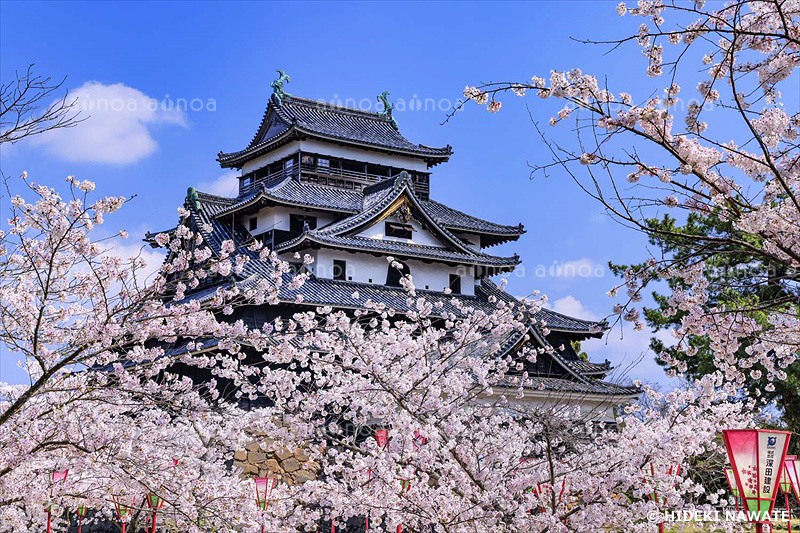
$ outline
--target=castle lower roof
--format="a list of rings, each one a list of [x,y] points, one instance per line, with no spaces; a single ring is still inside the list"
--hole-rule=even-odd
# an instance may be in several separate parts
[[[242,211],[250,210],[265,205],[280,205],[328,211],[345,215],[354,215],[370,207],[377,193],[369,188],[362,190],[344,189],[299,181],[291,178],[287,178],[271,187],[265,186],[235,200],[225,198],[227,206],[214,212],[219,217]],[[419,199],[419,203],[425,210],[439,225],[452,231],[481,234],[482,238],[481,246],[486,247],[516,239],[526,232],[523,225],[503,225],[472,216],[436,201]],[[397,177],[387,179],[376,185],[392,187]]]

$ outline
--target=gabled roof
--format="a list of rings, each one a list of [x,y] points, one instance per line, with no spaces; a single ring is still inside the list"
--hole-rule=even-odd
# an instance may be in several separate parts
[[[222,241],[233,238],[235,230],[231,229],[230,220],[223,223],[216,219],[217,214],[234,204],[235,200],[231,198],[218,196],[198,191],[189,187],[184,205],[190,212],[194,228],[198,231],[214,253],[219,252]],[[155,234],[160,233],[172,233],[176,228],[160,232],[148,232],[143,239],[155,247]],[[248,234],[243,234],[239,231],[236,239],[244,239]],[[204,228],[206,224],[210,224],[212,229],[208,232]]]
[[[584,375],[590,376],[599,375],[603,376],[612,370],[611,362],[607,361],[600,363],[578,360],[580,361],[566,361],[567,365],[574,370]]]
[[[563,393],[573,395],[587,395],[618,396],[634,398],[641,394],[641,389],[635,386],[629,386],[596,380],[585,382],[578,382],[554,377],[540,376],[533,376],[523,380],[510,377],[501,381],[497,385],[512,388],[516,388],[520,386],[527,390],[534,390]]]
[[[596,335],[608,326],[604,323],[576,319],[542,308],[533,315],[528,337],[549,350],[547,356],[564,371],[563,378],[539,375],[537,379],[544,379],[546,390],[555,390],[604,394],[635,394],[638,389],[619,386],[598,381],[593,377],[603,377],[610,369],[610,363],[593,363],[571,359],[567,351],[561,353],[544,334],[543,328],[571,334],[578,338]],[[240,252],[250,257],[243,273],[218,280],[210,286],[204,285],[188,293],[184,301],[195,300],[202,302],[212,298],[219,287],[236,286],[244,292],[264,279],[269,279],[273,272],[272,264],[260,260],[257,253],[248,251],[244,245],[249,239],[249,233],[238,223],[231,229],[229,217],[218,219],[214,216],[232,206],[235,200],[190,190],[185,205],[190,213],[189,224],[200,231],[214,253],[219,253],[223,239],[232,239],[240,245]],[[279,300],[285,304],[308,306],[329,305],[340,308],[365,309],[367,302],[382,304],[402,314],[414,310],[416,303],[403,289],[381,285],[341,281],[311,277],[300,288],[290,288],[288,274],[284,274],[285,282],[279,290]],[[441,305],[439,310],[461,316],[468,308],[490,313],[500,301],[516,307],[520,302],[485,278],[476,286],[474,295],[448,295],[438,291],[417,290],[429,303]],[[408,243],[377,240],[346,235],[349,225],[344,225],[345,235],[316,235],[320,239],[329,239],[335,243],[356,241],[364,245],[383,245],[389,243],[406,247]],[[387,195],[393,196],[402,179],[392,186],[369,191],[371,209],[378,209],[385,204]],[[523,334],[516,332],[497,344],[498,353],[507,353],[525,342]],[[415,254],[421,254],[419,247],[431,254],[454,254],[461,253],[440,248],[411,245],[415,247]],[[375,249],[381,255],[400,254],[393,250]],[[205,224],[210,224],[211,231],[204,231]],[[469,258],[458,256],[458,261],[464,262]],[[310,231],[303,235],[309,239]]]
[[[521,386],[529,390],[536,390],[636,397],[640,392],[640,388],[601,381],[594,378],[600,368],[607,372],[610,368],[609,363],[576,362],[563,359],[539,332],[536,326],[526,332],[511,331],[506,338],[497,340],[495,355],[502,356],[524,344],[526,334],[538,345],[552,350],[538,357],[549,357],[557,365],[565,371],[562,377],[551,375],[534,375],[522,383],[511,376],[497,385],[509,387]],[[311,277],[300,288],[290,289],[285,282],[280,292],[280,301],[286,304],[309,306],[328,305],[339,308],[363,310],[370,304],[378,304],[402,313],[416,310],[416,299],[401,288],[355,282],[330,280]],[[490,281],[486,280],[476,287],[475,295],[448,295],[435,291],[417,290],[417,297],[423,297],[428,303],[438,306],[440,313],[452,313],[460,317],[470,310],[491,313],[496,307],[496,301],[503,300],[512,303],[517,301]],[[207,289],[188,296],[187,300],[207,300],[213,298],[214,290]],[[253,276],[236,284],[244,292],[258,281],[258,276]],[[548,310],[543,310],[541,317],[547,317]]]
[[[394,185],[394,178],[387,179],[363,190],[354,190],[315,184],[287,178],[271,187],[263,186],[257,190],[235,200],[224,198],[227,203],[226,207],[217,211],[214,216],[220,217],[239,211],[270,204],[301,207],[322,210],[349,215],[356,214],[383,197],[378,192],[390,188]],[[474,233],[482,235],[481,245],[485,247],[516,239],[525,232],[522,224],[514,226],[498,224],[472,216],[435,201],[419,199],[419,203],[432,218],[442,227],[451,231]]]
[[[217,216],[238,202],[234,199],[196,191],[197,202],[186,202],[193,224],[202,235],[213,251],[218,254],[223,240],[235,238],[238,245],[250,241],[250,234],[240,225],[236,225],[234,232],[231,231],[229,218],[217,220]],[[589,336],[596,335],[609,327],[604,321],[597,322],[570,317],[547,309],[542,309],[534,315],[534,319],[541,322],[550,330]],[[487,298],[492,295],[511,304],[518,302],[515,298],[504,291],[498,290],[495,284],[484,279],[476,289],[476,294],[482,294]],[[271,267],[260,262],[255,255],[245,268],[252,275],[268,275],[271,271]],[[378,285],[366,285],[367,289],[359,289],[373,291],[375,296],[389,292],[398,290]],[[342,286],[346,283],[329,280],[312,280],[316,283],[329,283],[335,286]],[[346,303],[335,298],[332,301],[328,299],[316,303],[335,305]],[[203,228],[205,223],[211,224],[211,232],[206,232]],[[155,233],[151,233],[146,237],[149,243]],[[306,284],[309,288],[313,286],[310,279]],[[296,295],[292,295],[287,301],[293,301]],[[461,295],[456,298],[471,298]],[[326,291],[333,297],[335,294]],[[345,288],[342,295],[349,289]]]
[[[425,159],[430,164],[446,161],[452,153],[451,147],[435,148],[410,142],[393,126],[391,120],[379,113],[357,110],[303,98],[285,95],[279,107],[271,98],[256,134],[245,149],[235,152],[218,154],[218,161],[223,168],[240,167],[243,163],[295,138],[309,137]]]
[[[337,236],[351,236],[376,223],[387,216],[402,202],[407,203],[415,216],[419,217],[426,224],[426,228],[454,250],[470,254],[476,253],[471,248],[438,222],[420,201],[413,192],[413,182],[409,174],[404,171],[393,178],[385,180],[364,189],[363,210],[352,216],[329,225],[317,231],[320,235]]]
[[[503,225],[484,220],[467,214],[430,199],[421,201],[431,215],[443,226],[454,231],[458,231],[478,233],[483,236],[481,244],[484,247],[502,243],[510,239],[516,239],[525,232],[523,224],[515,226]]]
[[[540,313],[545,319],[547,328],[552,331],[569,332],[601,333],[609,328],[606,320],[596,321],[586,320],[568,316],[548,309],[542,309]]]
[[[413,193],[413,181],[405,171],[397,176],[364,189],[363,211],[319,229],[310,230],[276,247],[276,251],[287,252],[310,247],[327,247],[380,253],[384,255],[394,255],[404,258],[418,258],[458,264],[496,267],[502,270],[512,270],[520,262],[518,256],[509,258],[492,256],[473,249],[441,225],[427,210],[427,206],[421,203]],[[400,241],[366,238],[356,235],[362,230],[377,223],[390,215],[401,206],[408,206],[409,213],[419,219],[430,232],[436,236],[445,247],[429,246]]]

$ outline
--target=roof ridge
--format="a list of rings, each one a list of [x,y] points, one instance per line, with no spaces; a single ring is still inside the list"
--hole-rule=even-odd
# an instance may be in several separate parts
[[[544,307],[540,310],[553,314],[579,322],[590,324],[597,324],[595,325],[607,324],[607,321],[605,319],[599,320],[592,320],[584,319],[572,316],[549,309]]]
[[[522,223],[515,225],[502,224],[490,221],[467,213],[458,209],[451,207],[436,200],[430,198],[421,201],[435,204],[456,212],[472,220],[497,226],[512,229],[517,229],[524,232],[524,227]]]
[[[420,254],[431,258],[437,257],[443,261],[464,261],[468,264],[503,266],[515,266],[520,263],[518,256],[509,257],[493,256],[482,253],[455,251],[444,248],[399,241],[388,241],[381,239],[373,239],[355,236],[346,236],[328,235],[313,231],[307,231],[292,239],[282,243],[275,249],[282,253],[292,250],[296,246],[306,241],[314,242],[322,245],[334,247],[345,247],[353,249],[363,249],[374,250],[379,249],[381,244],[391,243],[394,247],[394,253],[402,256]],[[392,254],[392,249],[386,250],[388,256]],[[449,259],[441,254],[451,254]]]
[[[392,205],[405,192],[410,203],[422,213],[429,223],[429,232],[431,227],[442,236],[453,245],[454,249],[474,255],[474,250],[451,232],[432,215],[413,191],[413,182],[408,172],[402,171],[394,179],[386,180],[392,182],[392,187],[378,200],[373,202],[368,208],[364,208],[361,212],[326,227],[325,234],[337,234],[341,232],[349,232],[366,224]],[[514,258],[518,259],[516,253]],[[357,223],[353,224],[356,219]]]
[[[368,111],[329,103],[321,99],[316,100],[308,98],[296,96],[291,96],[287,95],[284,99],[284,102],[296,102],[306,106],[321,107],[329,110],[363,116],[367,118],[371,118],[383,122],[387,122],[387,120],[380,115],[380,112],[374,111]],[[431,149],[436,147],[427,147]]]
[[[238,166],[243,162],[262,153],[275,143],[282,143],[293,135],[311,135],[323,140],[350,143],[367,148],[407,154],[433,162],[446,161],[452,153],[452,146],[435,147],[413,142],[406,138],[382,112],[368,111],[330,103],[321,99],[315,100],[298,96],[284,95],[279,105],[270,97],[255,133],[245,148],[234,152],[218,152],[217,159],[224,168]]]
[[[398,243],[398,244],[425,249],[436,250],[447,250],[447,248],[411,242],[391,240],[387,241],[383,239],[377,239],[355,235],[344,237],[369,242],[374,241]],[[470,249],[471,254],[477,257],[489,257],[497,259],[518,260],[519,258],[518,254],[514,254],[513,256],[496,256]],[[332,235],[320,234],[321,237],[338,237],[340,236]],[[311,231],[310,235],[315,235],[315,231]],[[471,255],[466,252],[465,255]]]
[[[202,201],[211,202],[215,202],[223,204],[231,204],[236,202],[236,198],[229,197],[225,196],[216,195],[208,192],[200,191],[195,189],[198,196]]]

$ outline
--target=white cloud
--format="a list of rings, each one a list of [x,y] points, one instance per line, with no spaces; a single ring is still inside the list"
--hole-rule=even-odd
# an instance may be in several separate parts
[[[589,339],[581,342],[582,349],[588,353],[591,360],[597,362],[608,359],[615,368],[607,379],[611,381],[627,381],[631,379],[639,379],[646,382],[658,382],[666,385],[668,381],[663,369],[656,363],[655,356],[649,347],[651,337],[656,337],[668,345],[673,344],[674,340],[670,332],[664,330],[654,333],[648,329],[635,332],[629,323],[625,322],[621,331],[618,323],[600,339]],[[579,300],[570,294],[551,303],[548,308],[566,315],[587,320],[598,320],[606,315],[590,310]],[[613,322],[613,315],[608,322]]]
[[[580,258],[582,259],[566,261],[554,265],[554,275],[557,277],[572,278],[579,277],[583,278],[598,277],[603,277],[605,274],[603,265],[599,264],[588,258]]]
[[[134,258],[144,260],[144,266],[136,271],[136,281],[140,288],[146,286],[148,282],[152,280],[152,275],[156,273],[163,262],[165,258],[165,254],[161,251],[157,249],[153,249],[148,245],[140,244],[142,239],[135,239],[130,235],[127,240],[132,241],[123,243],[119,238],[112,241],[114,244],[105,250],[104,255],[120,258],[124,264],[128,264]],[[119,290],[116,286],[114,290]]]
[[[599,320],[599,318],[596,314],[585,307],[578,299],[571,295],[558,299],[553,302],[551,307],[553,311],[577,318],[588,320]]]
[[[34,138],[32,142],[45,148],[50,154],[65,160],[75,162],[86,162],[122,165],[134,163],[150,155],[157,150],[158,145],[151,133],[152,127],[161,123],[188,127],[185,111],[167,106],[138,90],[120,83],[106,85],[93,80],[70,92],[69,97],[76,98],[81,118],[85,119],[74,127],[52,130]]]
[[[238,195],[239,180],[237,172],[229,172],[220,176],[216,179],[212,181],[198,183],[197,190],[220,196],[230,197],[234,197]]]
[[[654,333],[648,329],[640,331],[634,331],[630,324],[625,322],[621,333],[618,324],[600,340],[585,341],[582,345],[590,355],[594,354],[595,360],[610,359],[615,369],[610,377],[612,381],[630,379],[639,379],[645,382],[658,382],[665,385],[669,382],[662,367],[658,365],[655,358],[656,354],[650,350],[649,344],[652,337],[656,337],[669,345],[675,342],[669,331],[661,331]]]

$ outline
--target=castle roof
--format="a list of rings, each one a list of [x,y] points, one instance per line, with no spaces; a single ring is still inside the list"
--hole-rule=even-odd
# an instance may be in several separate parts
[[[529,368],[530,378],[518,383],[513,376],[499,386],[571,394],[610,396],[617,398],[635,397],[640,389],[601,381],[611,370],[610,362],[594,363],[579,358],[569,341],[601,336],[608,326],[605,321],[582,320],[542,308],[534,312],[485,277],[493,273],[512,270],[520,263],[519,256],[501,257],[484,253],[481,249],[519,238],[525,231],[522,225],[502,225],[472,216],[428,198],[426,180],[424,194],[415,192],[415,177],[404,171],[371,184],[350,184],[351,189],[303,181],[299,173],[249,184],[238,198],[226,198],[189,189],[185,205],[190,217],[182,222],[201,234],[213,253],[220,254],[223,241],[232,240],[239,254],[249,257],[242,270],[226,276],[205,279],[199,286],[187,292],[184,301],[210,302],[219,289],[236,287],[245,300],[256,288],[280,278],[278,302],[291,312],[299,308],[326,306],[348,310],[366,310],[376,304],[402,314],[416,313],[419,297],[435,307],[437,314],[463,316],[471,310],[490,313],[500,306],[511,306],[527,316],[527,331],[512,331],[492,344],[491,355],[516,355],[525,345],[539,349],[539,360]],[[383,94],[385,113],[368,112],[292,96],[276,88],[254,136],[245,149],[217,156],[222,167],[241,168],[246,162],[294,140],[310,139],[423,160],[430,166],[447,160],[452,153],[449,145],[440,149],[410,142],[399,131]],[[292,273],[277,274],[271,261],[262,259],[250,246],[256,238],[279,254],[318,248],[329,248],[385,257],[476,267],[474,294],[448,294],[442,291],[417,289],[414,295],[399,287],[310,276],[300,287],[290,283]],[[333,214],[326,225],[312,229],[307,226],[301,232],[272,229],[252,234],[243,225],[245,218],[268,206],[282,206]],[[365,230],[385,220],[409,223],[413,220],[437,245],[377,235]],[[177,343],[165,356],[172,356],[190,348]],[[480,243],[470,243],[464,233],[480,236]],[[154,234],[148,234],[145,239],[155,246]],[[253,311],[249,320],[264,321]]]
[[[607,327],[607,323],[574,318],[543,308],[530,315],[530,329],[526,332],[513,331],[496,343],[496,355],[502,355],[513,351],[526,342],[533,342],[547,350],[540,358],[549,360],[553,371],[535,374],[520,383],[511,378],[496,384],[500,387],[522,388],[535,394],[539,391],[561,394],[623,398],[634,398],[641,391],[636,387],[621,385],[602,380],[611,369],[609,363],[592,363],[578,359],[572,350],[557,346],[565,334],[571,340],[600,336]],[[278,300],[283,305],[302,307],[330,306],[342,309],[365,309],[376,303],[402,314],[416,311],[418,297],[438,307],[438,313],[450,313],[461,316],[472,310],[490,313],[499,305],[521,306],[521,302],[485,278],[476,286],[474,295],[448,294],[438,291],[417,290],[413,298],[404,289],[382,285],[310,277],[299,288],[293,288],[289,282],[291,274],[286,273],[279,291]],[[249,259],[242,273],[215,280],[211,285],[203,285],[188,293],[183,301],[193,300],[202,303],[212,300],[218,289],[236,286],[244,296],[264,279],[270,280],[274,268],[243,244],[249,241],[248,232],[237,223],[231,229],[228,217],[221,218],[215,216],[234,203],[234,199],[220,197],[200,192],[195,192],[185,205],[190,213],[188,223],[202,234],[214,253],[220,253],[222,241],[231,239],[240,244],[239,253],[248,255]],[[182,353],[188,349],[180,343],[167,351],[169,356]],[[204,224],[210,225],[210,232],[203,229]]]
[[[344,215],[360,215],[356,218],[367,217],[363,213],[373,207],[376,202],[383,198],[398,185],[399,175],[361,190],[345,189],[299,181],[289,177],[272,186],[263,186],[252,192],[234,200],[226,198],[220,200],[226,205],[214,210],[214,217],[223,217],[237,212],[257,210],[266,205],[281,205],[333,212]],[[483,247],[491,246],[519,238],[525,231],[522,225],[503,225],[481,219],[464,213],[435,201],[415,198],[417,204],[439,226],[451,232],[465,232],[481,234]],[[341,223],[352,223],[354,218],[349,218]]]
[[[234,152],[218,154],[218,161],[223,168],[238,168],[245,162],[292,140],[307,138],[312,138],[423,159],[431,165],[448,160],[453,151],[450,146],[438,148],[413,143],[404,137],[394,126],[391,118],[381,113],[354,109],[294,96],[284,95],[279,106],[271,97],[258,128],[251,141],[244,149]]]
[[[245,245],[253,240],[250,234],[239,222],[231,226],[230,217],[220,217],[238,200],[218,196],[191,189],[194,200],[184,203],[190,214],[189,224],[203,236],[204,240],[215,254],[220,252],[223,240],[232,240],[240,246],[240,253],[250,255],[242,276],[220,281],[218,285],[200,287],[192,293],[187,293],[187,297],[203,300],[211,299],[218,286],[234,282],[244,289],[260,277],[270,275],[273,269],[269,263],[260,260],[257,253],[250,252]],[[329,280],[312,277],[296,292],[283,289],[282,300],[289,303],[296,302],[298,296],[308,304],[359,308],[368,300],[385,304],[401,312],[413,308],[406,305],[407,295],[402,289],[380,285]],[[533,318],[549,329],[574,335],[580,338],[596,337],[608,328],[604,321],[589,321],[563,315],[547,309],[540,309]],[[424,291],[432,301],[442,301],[444,310],[461,313],[451,302],[455,299],[480,310],[489,311],[494,304],[490,304],[491,295],[512,304],[519,302],[513,297],[498,289],[495,284],[486,279],[477,287],[475,296],[463,295],[446,295],[440,292]],[[335,238],[338,232],[329,230],[320,235],[320,231],[313,233],[318,238]],[[147,233],[145,240],[153,245],[156,233]],[[395,242],[363,238],[359,240],[376,240],[375,244]],[[353,292],[359,292],[362,297],[353,301]],[[478,256],[493,257],[467,248]],[[515,258],[498,258],[506,261],[519,261]],[[416,245],[426,250],[431,247]],[[350,228],[349,223],[339,227]],[[441,253],[446,253],[446,249],[440,247]],[[381,249],[381,255],[390,255]],[[312,235],[310,231],[302,235]],[[400,245],[408,243],[396,242]]]

